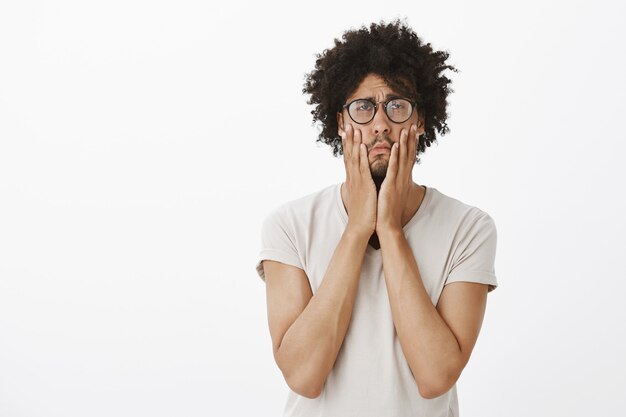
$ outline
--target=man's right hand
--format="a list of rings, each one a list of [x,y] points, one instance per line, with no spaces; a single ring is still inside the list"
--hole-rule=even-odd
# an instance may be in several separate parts
[[[369,237],[376,231],[377,197],[376,187],[371,175],[366,144],[362,143],[361,130],[354,130],[352,124],[347,124],[346,128],[342,135],[343,154],[346,173],[347,201],[345,201],[349,219],[347,228]]]

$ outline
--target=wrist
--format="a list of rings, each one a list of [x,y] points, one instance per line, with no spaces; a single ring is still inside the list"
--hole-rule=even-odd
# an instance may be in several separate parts
[[[376,232],[379,238],[379,240],[384,239],[388,237],[404,236],[404,231],[400,226],[396,225],[377,225]]]
[[[376,230],[369,230],[366,228],[355,226],[348,223],[344,233],[358,240],[362,240],[369,241],[370,238],[375,231]]]

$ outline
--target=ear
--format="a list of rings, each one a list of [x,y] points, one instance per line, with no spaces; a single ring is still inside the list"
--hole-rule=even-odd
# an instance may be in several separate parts
[[[417,133],[418,137],[425,133],[425,126],[424,117],[423,115],[419,115],[418,118],[417,129]]]
[[[338,135],[341,136],[344,134],[344,129],[343,116],[341,112],[338,112],[337,115],[338,131]]]

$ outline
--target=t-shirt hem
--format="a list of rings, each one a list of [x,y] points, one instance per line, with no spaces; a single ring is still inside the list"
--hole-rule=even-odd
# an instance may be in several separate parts
[[[455,273],[448,276],[444,285],[454,282],[472,282],[484,284],[488,284],[488,292],[490,292],[497,288],[498,284],[495,274],[485,271],[460,271]]]
[[[281,250],[275,249],[263,249],[259,255],[259,259],[257,263],[256,268],[257,273],[262,280],[265,281],[265,276],[263,266],[262,264],[263,260],[271,260],[276,261],[296,267],[304,269],[298,258],[291,255]]]

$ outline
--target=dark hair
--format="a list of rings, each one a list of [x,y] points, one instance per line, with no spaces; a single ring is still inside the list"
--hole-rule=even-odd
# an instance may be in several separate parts
[[[447,69],[458,72],[454,66],[444,64],[450,54],[443,51],[433,51],[429,43],[425,44],[406,24],[397,19],[386,25],[382,20],[379,24],[371,23],[369,30],[364,26],[357,30],[346,31],[342,36],[343,42],[338,39],[334,40],[335,46],[316,55],[315,69],[307,75],[302,92],[311,95],[307,103],[316,107],[310,112],[313,116],[313,124],[317,121],[321,121],[322,129],[317,140],[333,147],[333,155],[343,154],[341,138],[338,134],[337,113],[341,111],[344,101],[358,86],[368,73],[378,74],[393,89],[416,101],[418,114],[424,115],[425,131],[419,138],[416,154],[416,163],[420,162],[419,155],[436,140],[435,129],[442,135],[449,131],[446,121],[448,115],[446,111],[448,94],[454,91],[447,85],[452,81],[440,73]]]

